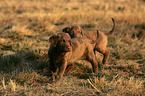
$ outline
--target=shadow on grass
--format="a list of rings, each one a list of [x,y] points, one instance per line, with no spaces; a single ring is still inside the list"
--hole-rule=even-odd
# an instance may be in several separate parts
[[[44,76],[49,76],[48,69],[48,60],[46,54],[44,53],[35,52],[35,50],[30,51],[32,52],[28,51],[24,52],[18,52],[8,51],[0,54],[0,74],[4,75],[1,78],[7,74],[11,74],[11,77],[8,78],[12,78],[16,76],[21,73],[29,73],[36,72],[36,73],[41,75]]]
[[[92,76],[98,76],[101,74],[99,72],[101,72],[101,69],[98,70],[98,72],[99,73],[94,73],[92,72],[92,68],[82,63],[82,64],[75,62],[75,68],[71,74],[72,75],[80,79],[89,79],[91,75]]]

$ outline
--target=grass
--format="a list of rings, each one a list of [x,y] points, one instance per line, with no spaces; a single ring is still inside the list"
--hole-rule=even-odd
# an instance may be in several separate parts
[[[12,96],[17,95],[31,96],[35,95],[37,96],[42,95],[46,96],[69,95],[82,95],[84,96],[89,95],[94,96],[98,95],[102,96],[106,96],[138,95],[145,95],[145,43],[145,16],[144,18],[145,13],[144,0],[113,0],[109,1],[105,0],[41,0],[21,0],[21,2],[18,0],[0,0],[0,96],[8,95]],[[67,76],[65,76],[60,80],[56,82],[52,83],[47,82],[49,78],[48,69],[48,63],[49,59],[47,53],[50,43],[48,40],[50,36],[57,33],[61,31],[64,27],[72,25],[78,25],[82,27],[84,31],[90,31],[99,30],[104,32],[108,32],[112,27],[112,23],[111,18],[113,17],[116,22],[116,29],[114,35],[108,37],[108,43],[107,47],[110,52],[110,57],[107,65],[105,65],[100,69],[98,73],[92,74],[91,71],[91,65],[89,62],[82,60],[77,60],[75,63],[75,68],[71,74]],[[102,60],[102,54],[97,53],[97,58],[99,64]]]

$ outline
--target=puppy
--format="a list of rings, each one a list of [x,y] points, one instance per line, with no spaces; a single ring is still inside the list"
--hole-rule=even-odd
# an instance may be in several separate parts
[[[49,67],[51,71],[53,76],[55,76],[52,78],[57,78],[57,79],[61,78],[64,74],[65,73],[66,75],[70,73],[73,70],[74,66],[74,61],[78,59],[85,59],[89,61],[91,63],[93,72],[97,72],[98,70],[98,63],[96,61],[95,56],[93,52],[93,48],[91,44],[92,41],[89,40],[88,39],[83,37],[79,37],[71,39],[70,35],[67,33],[61,32],[63,33],[59,33],[56,35],[51,36],[49,40],[51,44],[50,45],[48,52],[49,62]],[[95,41],[93,41],[93,42],[97,42]]]
[[[102,63],[104,64],[107,63],[107,62],[109,58],[110,51],[106,49],[107,44],[108,40],[107,42],[107,37],[114,33],[116,26],[114,19],[112,18],[113,23],[113,27],[111,31],[107,33],[104,33],[99,31],[99,39],[97,35],[97,31],[93,32],[94,31],[88,32],[83,32],[80,26],[75,26],[65,27],[62,31],[69,34],[71,37],[72,38],[78,37],[82,37],[82,36],[87,38],[91,40],[95,40],[98,38],[98,39],[98,41],[94,44],[92,44],[94,49],[93,48],[94,52],[95,55],[95,51],[97,51],[103,54],[104,56]]]

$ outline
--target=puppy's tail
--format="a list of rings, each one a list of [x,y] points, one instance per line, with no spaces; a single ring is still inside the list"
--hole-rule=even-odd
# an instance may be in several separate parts
[[[96,40],[92,40],[91,43],[92,44],[97,43],[99,38],[99,31],[97,29],[97,39]]]
[[[107,33],[103,33],[108,36],[109,36],[113,34],[115,30],[116,26],[115,21],[112,17],[113,25],[113,27],[111,31]]]

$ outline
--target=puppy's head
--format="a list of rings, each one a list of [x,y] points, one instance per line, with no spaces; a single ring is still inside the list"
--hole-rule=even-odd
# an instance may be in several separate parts
[[[82,29],[80,26],[69,26],[71,27],[66,27],[61,31],[67,33],[72,37],[70,38],[81,37],[83,36]]]
[[[52,46],[56,48],[62,52],[70,52],[71,50],[71,38],[68,33],[62,33],[64,32],[60,33],[59,33],[56,35],[51,36],[49,40],[51,42]]]

